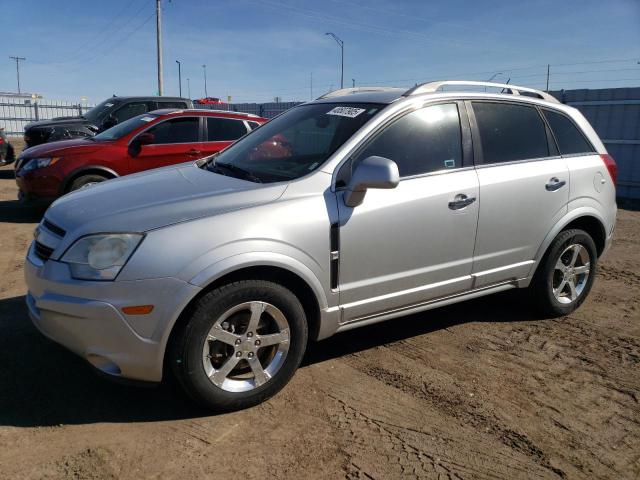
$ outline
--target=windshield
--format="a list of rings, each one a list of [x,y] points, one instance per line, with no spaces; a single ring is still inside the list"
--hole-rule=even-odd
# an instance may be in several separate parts
[[[99,123],[100,118],[103,114],[105,112],[112,107],[116,103],[111,99],[107,99],[86,112],[83,117],[88,120],[92,123],[96,125]]]
[[[128,134],[139,127],[148,123],[156,119],[158,115],[146,113],[129,119],[90,138],[96,141],[106,141],[117,140]]]
[[[386,105],[376,104],[336,104],[322,103],[295,107],[252,132],[218,155],[214,162],[208,162],[207,169],[225,174],[239,174],[247,180],[266,182],[288,181],[306,175],[319,167],[358,130]]]

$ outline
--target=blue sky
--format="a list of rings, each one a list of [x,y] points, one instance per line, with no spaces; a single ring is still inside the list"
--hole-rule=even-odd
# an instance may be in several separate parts
[[[345,0],[302,1],[286,0],[163,0],[165,95],[178,95],[177,59],[182,61],[183,95],[187,94],[187,77],[193,98],[204,96],[202,63],[207,65],[208,95],[224,97],[231,95],[233,101],[271,101],[276,95],[285,100],[306,100],[311,97],[310,78],[313,73],[313,96],[340,85],[340,49],[324,32],[333,32],[345,41],[345,84],[406,86],[418,82],[446,78],[487,79],[497,73],[495,80],[545,88],[546,64],[551,64],[550,89],[640,86],[640,0],[535,0],[509,1]],[[2,35],[0,51],[0,91],[16,91],[15,64],[7,57],[14,54],[28,58],[21,65],[22,91],[42,93],[46,98],[76,100],[86,96],[91,104],[113,94],[124,95],[155,94],[157,90],[155,46],[155,0],[62,1],[38,0],[0,0]]]

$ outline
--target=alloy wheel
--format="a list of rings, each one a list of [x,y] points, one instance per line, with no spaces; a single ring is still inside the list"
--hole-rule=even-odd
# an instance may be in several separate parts
[[[576,301],[581,295],[585,288],[590,272],[590,259],[588,251],[582,244],[572,244],[565,248],[558,258],[552,273],[552,289],[555,299],[562,304],[570,304]]]

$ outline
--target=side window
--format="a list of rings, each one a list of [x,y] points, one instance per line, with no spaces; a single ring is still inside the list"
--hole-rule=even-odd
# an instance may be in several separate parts
[[[571,120],[562,114],[548,110],[543,110],[545,116],[552,130],[557,141],[559,150],[562,155],[594,152],[593,148],[587,141],[582,133],[578,129]]]
[[[233,141],[248,133],[243,121],[226,118],[208,117],[207,120],[207,141]]]
[[[154,139],[153,144],[195,143],[199,141],[199,118],[195,117],[182,117],[162,122],[146,131],[154,135]]]
[[[536,108],[524,105],[506,103],[472,102],[473,108],[480,133],[483,156],[483,163],[488,164],[546,157],[549,156],[549,150],[545,125]]]
[[[113,114],[118,124],[133,117],[148,112],[147,103],[139,102],[141,103],[129,103],[122,106],[116,110]]]
[[[355,163],[370,156],[379,156],[391,159],[396,162],[401,177],[416,175],[442,170],[462,167],[462,154],[460,120],[456,104],[440,104],[419,109],[400,118],[387,127],[362,150],[355,156]]]
[[[157,101],[157,108],[160,109],[167,109],[171,108],[180,109],[186,109],[187,107],[186,103],[184,102],[168,101]]]
[[[260,126],[260,124],[256,122],[250,121],[248,122],[251,129],[252,130],[254,130]]]

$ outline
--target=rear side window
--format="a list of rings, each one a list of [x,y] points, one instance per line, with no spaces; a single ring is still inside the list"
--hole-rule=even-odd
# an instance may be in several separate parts
[[[184,102],[168,101],[158,101],[157,104],[159,109],[171,108],[182,109],[186,109],[187,107],[186,103]]]
[[[207,117],[207,132],[208,130],[207,139],[209,141],[234,141],[246,134],[247,130],[243,121],[225,118]]]
[[[488,164],[539,158],[550,156],[545,125],[536,108],[528,106],[505,103],[472,102],[474,112],[480,133],[483,156],[483,163]]]
[[[250,121],[248,122],[251,129],[252,130],[254,130],[260,126],[260,124],[256,122]]]
[[[118,124],[133,117],[147,112],[148,108],[147,103],[128,103],[117,109],[113,114]]]
[[[570,154],[589,153],[594,151],[593,147],[589,144],[582,133],[578,129],[571,120],[562,114],[548,110],[543,110],[545,116],[554,134],[561,154],[566,155]]]
[[[155,138],[152,144],[194,143],[199,141],[199,118],[195,117],[181,117],[162,122],[146,131],[153,134]]]
[[[393,160],[398,166],[400,176],[404,177],[460,167],[462,163],[461,133],[458,109],[456,104],[441,104],[426,107],[412,112],[402,117],[383,130],[371,143],[358,153],[355,159],[356,163],[370,156],[380,156]]]

